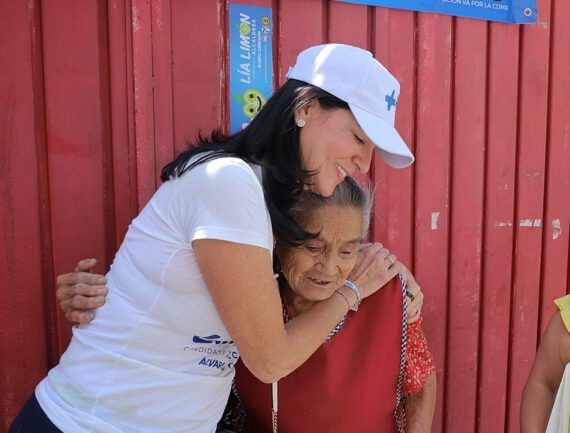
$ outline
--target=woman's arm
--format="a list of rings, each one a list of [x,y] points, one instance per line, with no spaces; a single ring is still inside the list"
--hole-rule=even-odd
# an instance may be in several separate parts
[[[410,396],[406,398],[406,408],[407,422],[406,433],[427,433],[431,432],[433,417],[435,406],[437,385],[435,372],[432,372],[428,377],[422,389],[419,393]]]
[[[270,254],[266,249],[217,240],[206,239],[193,241],[193,246],[200,268],[220,315],[237,346],[244,364],[260,381],[270,383],[282,378],[297,368],[324,342],[327,335],[348,311],[346,300],[338,294],[319,302],[308,311],[284,325],[279,294],[273,277]],[[394,264],[386,274],[383,264],[384,258],[377,253],[383,248],[380,244],[373,244],[360,251],[358,264],[349,276],[361,289],[363,298],[371,295],[400,271],[400,266]],[[352,304],[357,300],[354,293],[346,287],[339,288]]]
[[[422,320],[421,316],[416,322],[407,325],[406,367],[404,373],[404,380],[403,393],[406,397],[407,426],[406,433],[430,433],[434,413],[436,393],[436,386],[435,363],[427,343],[422,327]]]
[[[542,338],[528,379],[523,392],[520,417],[521,423],[521,433],[544,433],[553,406],[555,395],[561,380],[565,366],[570,360],[570,335],[563,322],[561,315],[557,313],[551,320]]]
[[[200,266],[221,316],[238,347],[244,362],[260,380],[271,382],[293,371],[321,345],[330,331],[348,311],[346,300],[337,294],[319,303],[309,311],[297,317],[285,326],[282,318],[281,303],[273,276],[269,252],[261,248],[216,240],[195,240],[193,246]],[[94,317],[91,309],[103,305],[106,288],[100,284],[104,284],[104,276],[89,273],[95,264],[95,260],[82,260],[78,265],[75,272],[59,276],[57,295],[60,300],[60,305],[69,320],[86,324]],[[404,269],[399,262],[387,268],[385,258],[388,252],[380,243],[366,245],[360,250],[357,263],[349,277],[359,285],[365,297],[379,289]],[[339,289],[353,304],[357,299],[350,289],[343,287]]]

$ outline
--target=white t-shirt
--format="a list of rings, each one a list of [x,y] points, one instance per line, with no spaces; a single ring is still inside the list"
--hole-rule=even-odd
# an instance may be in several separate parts
[[[224,157],[200,165],[179,178],[164,183],[133,222],[107,276],[109,291],[106,304],[98,310],[92,324],[75,326],[71,343],[58,364],[37,387],[36,396],[40,405],[54,424],[65,433],[102,432],[106,433],[125,432],[187,432],[205,433],[214,432],[228,398],[238,351],[222,322],[198,267],[191,242],[196,239],[218,239],[265,248],[272,255],[273,240],[270,220],[259,179],[249,165],[239,159]]]

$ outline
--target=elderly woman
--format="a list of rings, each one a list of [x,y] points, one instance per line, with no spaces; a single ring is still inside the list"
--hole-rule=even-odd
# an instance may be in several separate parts
[[[244,431],[254,433],[273,431],[272,406],[278,409],[278,429],[280,433],[313,432],[400,432],[430,433],[435,399],[435,377],[433,360],[427,349],[419,321],[410,324],[404,329],[403,305],[416,315],[421,307],[421,292],[416,293],[418,298],[411,305],[405,304],[408,299],[398,280],[393,280],[355,313],[348,313],[327,337],[327,342],[298,369],[280,380],[272,395],[270,386],[257,381],[245,368],[236,368],[237,389],[247,413]],[[295,246],[277,239],[276,251],[280,264],[279,282],[285,323],[311,309],[316,303],[333,295],[343,283],[356,263],[357,252],[363,236],[367,233],[371,206],[370,196],[349,177],[335,189],[332,196],[326,198],[306,191],[293,213],[299,224],[316,237]],[[402,407],[396,407],[399,387],[403,387],[403,393],[407,395],[406,404],[408,424],[405,428]],[[407,351],[402,351],[404,330],[407,334]],[[402,359],[407,353],[407,369],[401,371]]]
[[[219,428],[256,433],[271,431],[277,419],[272,416],[272,407],[277,409],[280,433],[315,432],[395,432],[426,433],[430,431],[435,399],[435,377],[433,360],[427,349],[418,318],[423,295],[414,284],[415,298],[411,304],[408,296],[414,296],[403,291],[398,280],[394,280],[373,297],[354,314],[350,313],[341,319],[322,346],[300,367],[273,386],[273,400],[271,386],[258,381],[240,362],[236,367],[236,387]],[[309,191],[303,193],[292,214],[302,227],[314,236],[298,245],[277,239],[276,252],[278,258],[277,269],[285,323],[308,311],[321,301],[335,295],[355,265],[362,238],[368,230],[371,205],[370,195],[347,176],[330,197],[323,197]],[[406,325],[409,310],[412,322]],[[403,370],[402,357],[408,362]],[[397,391],[403,388],[404,399]],[[408,344],[403,350],[403,340]]]
[[[347,175],[368,172],[375,147],[387,162],[398,168],[413,163],[413,156],[393,126],[400,83],[371,54],[359,48],[340,44],[328,44],[309,48],[300,53],[283,86],[267,102],[261,111],[243,131],[228,137],[217,134],[200,140],[162,169],[163,183],[131,225],[107,275],[110,292],[107,304],[89,325],[78,327],[58,365],[42,380],[12,429],[20,433],[34,433],[38,431],[101,432],[162,432],[213,433],[223,412],[231,387],[237,357],[261,381],[274,382],[294,371],[316,351],[339,320],[387,282],[378,244],[360,251],[363,260],[353,268],[348,283],[285,326],[281,314],[281,302],[272,273],[274,234],[295,244],[312,237],[291,218],[290,211],[305,189],[328,197]],[[206,356],[202,352],[209,344],[217,348]]]

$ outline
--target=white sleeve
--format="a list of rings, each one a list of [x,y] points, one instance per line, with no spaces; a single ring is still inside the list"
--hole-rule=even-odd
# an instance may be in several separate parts
[[[216,239],[261,247],[271,250],[273,241],[270,219],[267,210],[262,187],[252,169],[242,160],[235,158],[218,158],[197,166],[181,177],[182,184],[176,194],[171,209],[190,243],[197,239]]]

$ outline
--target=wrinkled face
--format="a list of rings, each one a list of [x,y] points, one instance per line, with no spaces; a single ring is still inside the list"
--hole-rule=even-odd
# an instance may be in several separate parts
[[[351,176],[357,172],[365,173],[369,170],[373,152],[375,146],[360,127],[350,110],[340,108],[324,110],[317,101],[313,101],[295,112],[296,118],[303,118],[306,122],[300,133],[300,137],[302,160],[304,169],[318,172],[311,179],[308,188],[323,196],[330,196],[336,187],[347,175]]]
[[[283,273],[292,291],[297,295],[308,301],[319,301],[330,297],[337,288],[341,286],[356,263],[357,255],[362,235],[362,210],[348,207],[327,206],[318,210],[313,211],[300,222],[306,229],[312,232],[321,232],[317,238],[306,241],[303,245],[296,247],[277,245],[277,253],[279,257]]]

